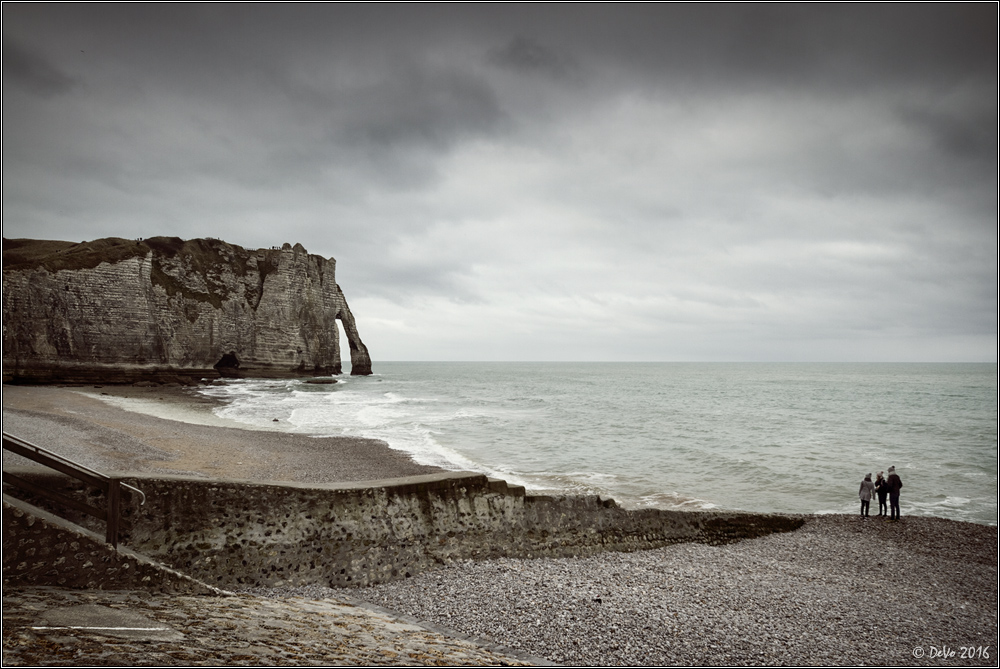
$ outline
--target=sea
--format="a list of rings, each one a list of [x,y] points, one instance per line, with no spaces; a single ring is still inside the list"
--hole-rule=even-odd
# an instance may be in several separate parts
[[[250,427],[324,436],[348,435],[380,439],[423,464],[488,474],[538,494],[586,494],[612,498],[626,508],[720,509],[797,513],[859,513],[858,489],[866,474],[895,468],[902,480],[901,513],[997,525],[998,477],[997,364],[697,363],[375,362],[372,376],[339,375],[337,384],[311,384],[301,380],[236,380],[197,391],[222,401],[215,411],[219,418]]]

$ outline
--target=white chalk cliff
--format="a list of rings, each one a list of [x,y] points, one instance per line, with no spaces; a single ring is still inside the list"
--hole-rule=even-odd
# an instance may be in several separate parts
[[[300,244],[251,251],[219,240],[158,237],[139,241],[112,238],[80,243],[33,240],[3,240],[3,381],[132,381],[144,378],[188,380],[203,376],[282,376],[338,374],[342,372],[338,320],[342,321],[351,351],[351,374],[371,374],[371,362],[345,298],[335,279],[336,260],[309,254]]]

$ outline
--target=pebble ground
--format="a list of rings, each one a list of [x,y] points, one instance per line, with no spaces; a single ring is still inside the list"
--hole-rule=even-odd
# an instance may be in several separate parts
[[[3,666],[354,665],[476,665],[563,664],[584,666],[741,665],[766,666],[997,666],[997,528],[930,518],[905,518],[896,524],[876,517],[817,516],[796,531],[722,546],[683,544],[633,553],[609,553],[583,558],[462,562],[402,580],[361,589],[338,590],[317,586],[288,589],[255,589],[230,597],[173,596],[131,592],[71,591],[52,588],[4,588]],[[92,631],[35,629],[49,612],[89,603],[138,613],[179,633],[173,641],[119,638]]]
[[[581,666],[764,665],[997,666],[997,528],[932,518],[905,518],[896,524],[876,517],[817,516],[799,530],[723,546],[683,544],[632,553],[609,553],[583,558],[466,562],[404,580],[350,591],[327,590],[329,596],[349,592],[355,597],[558,663]]]

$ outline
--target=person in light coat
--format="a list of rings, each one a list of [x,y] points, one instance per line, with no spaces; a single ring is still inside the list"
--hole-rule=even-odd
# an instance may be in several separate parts
[[[870,502],[874,494],[875,489],[871,478],[872,474],[868,473],[862,482],[859,491],[859,496],[861,500],[861,517],[863,518],[868,517]]]

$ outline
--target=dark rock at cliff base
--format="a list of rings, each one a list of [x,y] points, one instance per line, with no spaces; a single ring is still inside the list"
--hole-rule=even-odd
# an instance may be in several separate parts
[[[130,383],[149,381],[189,384],[220,377],[274,377],[312,376],[342,373],[337,319],[341,321],[348,338],[353,375],[371,374],[371,362],[345,298],[335,278],[336,260],[310,254],[299,244],[251,251],[219,240],[158,237],[140,241],[111,238],[79,243],[27,239],[3,240],[3,382]]]

